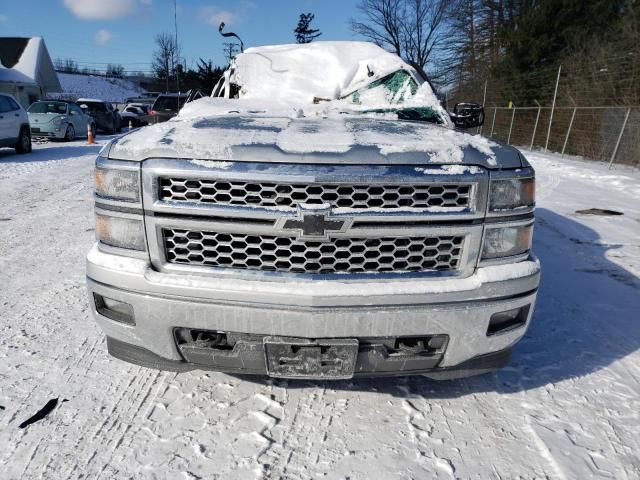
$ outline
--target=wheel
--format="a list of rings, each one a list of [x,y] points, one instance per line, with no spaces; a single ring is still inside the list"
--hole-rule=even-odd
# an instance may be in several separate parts
[[[20,132],[19,140],[15,148],[17,153],[21,154],[28,153],[32,151],[32,147],[30,131],[27,127],[23,127]]]
[[[67,141],[71,141],[75,139],[75,130],[73,126],[74,125],[68,125],[65,133],[64,140]]]

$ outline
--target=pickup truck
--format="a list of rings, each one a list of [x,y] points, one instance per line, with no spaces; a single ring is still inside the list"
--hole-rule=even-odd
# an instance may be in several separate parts
[[[187,104],[174,119],[124,135],[107,145],[97,157],[95,173],[96,243],[87,257],[87,283],[92,314],[106,335],[108,352],[119,359],[148,367],[176,371],[199,369],[285,378],[342,379],[363,376],[422,374],[435,379],[448,379],[489,372],[507,365],[511,351],[531,324],[541,269],[531,249],[535,201],[534,170],[519,150],[458,130],[427,84],[399,57],[365,42],[315,42],[308,44],[251,48],[238,56],[210,96]]]

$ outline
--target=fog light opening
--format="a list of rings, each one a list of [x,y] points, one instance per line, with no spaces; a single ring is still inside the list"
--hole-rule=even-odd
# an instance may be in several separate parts
[[[490,319],[486,335],[490,336],[499,334],[514,330],[523,327],[526,323],[528,316],[530,305],[501,312],[494,313]]]
[[[419,337],[401,337],[396,339],[394,347],[396,351],[418,355],[442,353],[446,347],[448,339],[448,335],[431,335],[433,336]]]
[[[132,326],[135,325],[135,319],[132,305],[94,293],[93,294],[96,310],[99,314],[112,320]]]
[[[178,328],[173,331],[178,345],[182,346],[186,344],[200,348],[209,348],[219,350],[232,350],[233,346],[230,343],[226,333],[216,331],[202,330],[183,328]]]

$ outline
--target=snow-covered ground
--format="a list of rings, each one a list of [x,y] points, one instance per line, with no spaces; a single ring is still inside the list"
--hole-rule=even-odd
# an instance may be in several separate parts
[[[64,93],[58,94],[51,94],[52,98],[57,96],[65,98],[71,97],[78,98],[95,98],[110,102],[122,103],[129,97],[137,97],[146,91],[140,87],[135,83],[125,79],[107,78],[102,76],[62,73],[58,73],[58,77]]]
[[[492,375],[440,383],[419,377],[335,382],[291,382],[199,372],[183,374],[160,372],[126,364],[108,357],[103,336],[89,316],[84,280],[84,256],[93,242],[92,163],[99,147],[77,142],[36,145],[32,154],[21,156],[0,149],[0,475],[2,479],[238,478],[334,479],[517,478],[585,479],[590,478],[639,479],[640,471],[640,172],[619,167],[611,171],[602,165],[537,153],[527,153],[538,172],[538,204],[535,249],[543,264],[543,279],[533,326],[516,350],[510,366]],[[55,398],[59,403],[47,417],[23,429],[18,426]],[[616,209],[625,215],[607,217],[575,214],[576,210],[594,207]]]

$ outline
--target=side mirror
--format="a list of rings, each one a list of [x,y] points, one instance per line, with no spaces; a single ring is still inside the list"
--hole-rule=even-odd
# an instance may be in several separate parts
[[[454,107],[453,112],[449,112],[450,117],[457,128],[468,129],[482,126],[484,123],[485,115],[484,108],[482,105],[474,103],[457,103]]]

